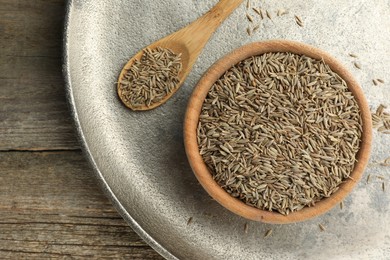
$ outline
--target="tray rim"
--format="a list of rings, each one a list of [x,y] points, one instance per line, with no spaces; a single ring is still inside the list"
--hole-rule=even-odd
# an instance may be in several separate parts
[[[111,188],[106,181],[102,173],[99,169],[95,161],[87,143],[84,134],[77,111],[75,100],[73,94],[73,89],[70,74],[69,43],[69,33],[71,22],[71,16],[75,0],[67,0],[65,4],[65,13],[63,29],[62,66],[62,72],[65,85],[65,92],[68,108],[71,115],[73,124],[76,131],[76,135],[80,145],[84,158],[86,158],[90,166],[93,170],[94,176],[98,181],[99,185],[108,199],[110,200],[116,210],[133,230],[149,245],[158,253],[165,258],[174,260],[178,259],[175,255],[160,244],[160,243],[144,230],[125,208],[113,192]]]

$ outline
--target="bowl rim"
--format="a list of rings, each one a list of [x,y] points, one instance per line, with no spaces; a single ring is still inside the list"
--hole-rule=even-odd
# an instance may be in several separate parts
[[[183,129],[185,149],[189,163],[197,179],[210,196],[223,206],[234,213],[248,219],[267,223],[278,224],[283,224],[303,221],[325,213],[344,199],[353,189],[361,178],[368,162],[371,148],[372,139],[371,114],[367,101],[361,88],[350,72],[336,59],[329,54],[317,48],[310,45],[294,41],[286,40],[269,40],[265,41],[255,42],[245,45],[234,50],[217,61],[209,68],[199,81],[192,94],[189,100],[185,116]],[[311,207],[306,207],[298,211],[293,212],[286,216],[276,212],[262,210],[246,204],[240,200],[231,196],[221,187],[216,183],[200,155],[197,143],[197,136],[196,131],[203,102],[209,90],[215,81],[221,77],[224,72],[239,62],[249,57],[262,54],[269,52],[289,52],[307,56],[316,59],[323,59],[330,68],[344,79],[348,87],[353,94],[358,104],[361,113],[362,121],[362,135],[360,148],[357,154],[357,161],[349,179],[340,184],[339,189],[329,197],[324,198]]]

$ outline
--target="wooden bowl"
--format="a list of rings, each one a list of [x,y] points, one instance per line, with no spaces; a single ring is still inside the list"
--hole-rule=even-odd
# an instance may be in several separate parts
[[[268,41],[251,43],[235,50],[218,61],[208,70],[198,83],[189,101],[185,117],[184,128],[184,139],[185,147],[188,159],[194,173],[201,184],[208,193],[218,202],[226,208],[235,213],[241,216],[251,220],[277,224],[289,223],[303,221],[314,217],[324,213],[343,200],[349,194],[360,179],[367,164],[370,152],[372,138],[371,115],[367,102],[361,89],[357,82],[349,72],[342,66],[340,62],[323,51],[308,45],[296,42],[281,40]],[[196,131],[202,106],[205,98],[209,90],[216,80],[220,78],[224,72],[239,62],[254,55],[260,55],[268,52],[289,52],[308,56],[317,59],[322,59],[329,65],[332,70],[340,75],[346,82],[348,87],[353,94],[357,102],[361,112],[363,127],[362,138],[354,170],[351,174],[351,178],[346,180],[339,186],[339,190],[334,193],[329,197],[321,200],[311,207],[306,207],[298,211],[293,212],[286,216],[279,213],[262,210],[248,205],[238,199],[231,196],[222,188],[216,183],[203,160],[199,152]]]

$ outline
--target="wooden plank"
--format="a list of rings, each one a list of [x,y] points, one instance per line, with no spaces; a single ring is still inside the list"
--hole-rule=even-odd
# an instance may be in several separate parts
[[[40,0],[25,1],[5,0],[0,0],[0,126],[0,151],[15,150],[46,150],[75,149],[79,148],[66,102],[62,70],[62,35],[64,16],[64,0],[52,0],[48,1]]]
[[[87,257],[100,258],[160,259],[162,258],[152,249],[125,223],[102,193],[91,175],[91,171],[79,151],[65,152],[0,152],[0,259],[25,259],[70,258],[83,259]],[[0,151],[27,150],[70,150],[79,149],[67,107],[61,69],[62,45],[62,36],[65,0],[0,0]]]
[[[65,257],[76,258],[94,257],[105,258],[156,259],[162,258],[152,249],[125,223],[102,193],[80,151],[64,151],[62,152],[0,152],[0,259],[17,259],[21,258],[34,259]]]

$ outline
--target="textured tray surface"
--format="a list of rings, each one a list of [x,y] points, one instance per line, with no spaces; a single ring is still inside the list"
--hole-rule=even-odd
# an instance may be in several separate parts
[[[247,221],[231,213],[210,198],[198,183],[189,166],[184,151],[182,129],[185,108],[193,88],[207,68],[219,58],[234,49],[249,42],[278,38],[300,41],[321,48],[339,59],[352,73],[361,85],[370,105],[375,108],[381,103],[390,105],[390,29],[390,2],[386,1],[289,1],[265,2],[262,7],[269,10],[273,16],[273,20],[264,20],[260,30],[250,37],[246,33],[245,3],[239,7],[214,35],[199,58],[185,84],[170,101],[155,110],[144,112],[133,112],[125,108],[118,100],[115,90],[115,83],[121,68],[130,57],[144,46],[186,25],[209,9],[216,1],[135,0],[129,1],[96,1],[74,0],[69,3],[68,21],[65,36],[65,67],[69,98],[85,150],[103,183],[124,217],[137,232],[158,251],[168,258],[219,259],[259,259],[263,257],[270,259],[303,259],[316,255],[317,260],[332,257],[347,259],[359,259],[369,257],[381,259],[390,254],[390,192],[382,192],[380,179],[373,178],[368,185],[363,180],[345,201],[344,209],[335,208],[323,216],[302,223],[285,225],[273,225],[249,222],[248,234],[244,233],[244,225]],[[390,136],[374,132],[373,148],[371,162],[383,160],[390,155]],[[364,175],[383,175],[390,189],[390,167],[370,165]],[[370,81],[374,78],[383,78],[387,83],[376,87]],[[286,8],[290,13],[278,18],[275,12],[280,8]],[[294,14],[299,15],[304,22],[304,27],[299,27],[294,20]],[[273,235],[264,240],[264,232],[273,227]],[[355,69],[352,63],[356,60],[361,64],[362,70]],[[326,232],[319,232],[318,223],[327,227]],[[360,58],[354,59],[348,56],[349,52],[356,53]],[[187,226],[188,217],[193,217],[192,223]]]

